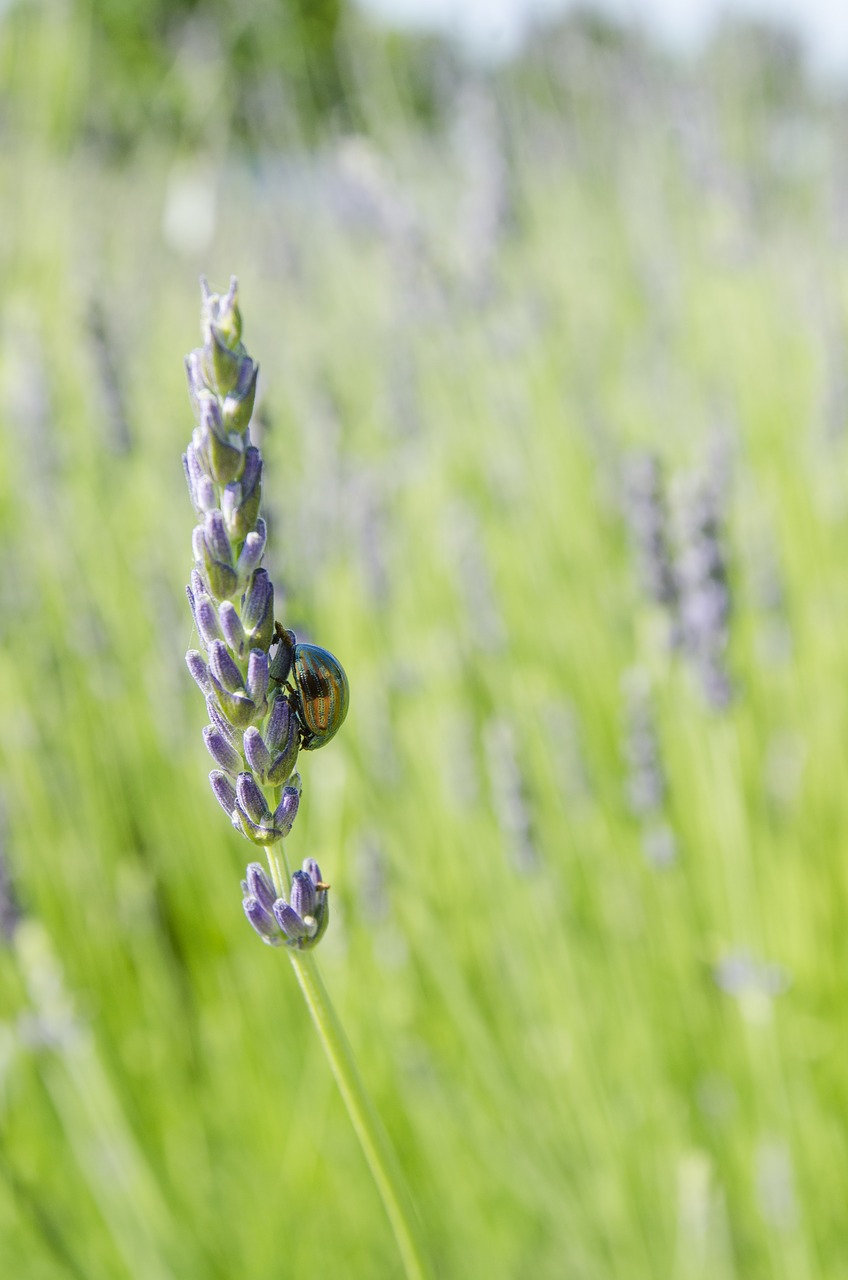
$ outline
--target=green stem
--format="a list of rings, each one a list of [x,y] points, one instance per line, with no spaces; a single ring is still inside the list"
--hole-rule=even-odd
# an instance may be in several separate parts
[[[408,1280],[426,1280],[430,1273],[424,1257],[414,1211],[404,1178],[385,1132],[361,1081],[350,1046],[322,981],[313,956],[306,952],[290,950],[289,954],[299,983],[356,1133],[381,1197],[394,1234]]]

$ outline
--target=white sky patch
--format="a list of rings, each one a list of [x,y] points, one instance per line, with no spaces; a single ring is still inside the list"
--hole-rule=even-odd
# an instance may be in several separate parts
[[[848,5],[837,0],[595,0],[593,7],[608,15],[639,23],[673,48],[692,51],[700,46],[723,15],[729,13],[780,21],[802,35],[813,68],[826,75],[848,80]],[[356,0],[362,9],[398,27],[446,32],[485,61],[499,61],[518,51],[528,26],[544,18],[564,13],[575,6],[574,0]]]

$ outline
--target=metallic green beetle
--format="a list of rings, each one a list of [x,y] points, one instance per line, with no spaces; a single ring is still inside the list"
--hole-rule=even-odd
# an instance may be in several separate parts
[[[342,725],[349,707],[349,684],[343,668],[334,655],[319,646],[310,644],[296,644],[293,657],[293,673],[296,690],[295,706],[302,728],[301,747],[307,750],[316,749],[328,743]]]
[[[285,631],[277,622],[276,634],[280,647],[271,665],[271,677],[283,684],[291,674],[295,686],[290,691],[289,700],[298,717],[301,731],[301,748],[307,750],[319,749],[334,737],[346,717],[349,705],[349,684],[343,668],[333,654],[317,645],[297,643],[293,632]]]

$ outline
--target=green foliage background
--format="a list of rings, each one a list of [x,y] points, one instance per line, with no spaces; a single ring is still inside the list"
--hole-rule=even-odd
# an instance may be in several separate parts
[[[239,277],[247,347],[262,366],[261,440],[278,617],[341,656],[353,689],[350,717],[337,741],[303,762],[304,798],[289,856],[316,856],[332,886],[333,921],[318,960],[417,1200],[435,1273],[445,1277],[843,1277],[846,1262],[846,748],[848,477],[846,466],[844,104],[807,84],[794,48],[771,32],[727,31],[695,67],[669,65],[636,37],[576,21],[538,37],[518,64],[484,75],[435,45],[379,37],[344,9],[303,57],[333,56],[326,101],[290,73],[280,9],[257,5],[246,20],[263,90],[250,100],[225,6],[181,12],[181,44],[170,7],[138,9],[138,29],[123,27],[120,10],[28,3],[4,13],[0,370],[2,945],[0,962],[0,1272],[30,1280],[397,1275],[399,1263],[387,1224],[284,956],[260,946],[242,919],[238,883],[250,854],[208,792],[202,704],[182,662],[194,636],[184,596],[193,520],[178,459],[192,428],[181,358],[197,341],[197,276]],[[650,448],[670,474],[721,463],[734,608],[728,658],[736,694],[728,712],[712,712],[641,590],[620,499],[628,459]],[[658,867],[627,799],[626,707],[634,666],[650,692],[667,789],[659,824],[673,835],[676,858]]]

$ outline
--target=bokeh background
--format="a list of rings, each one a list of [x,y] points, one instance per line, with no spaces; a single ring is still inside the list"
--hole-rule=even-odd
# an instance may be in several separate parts
[[[333,919],[318,960],[418,1204],[434,1274],[447,1278],[823,1278],[848,1276],[848,791],[848,397],[846,327],[848,97],[837,81],[817,81],[794,34],[744,17],[722,21],[698,50],[673,54],[641,30],[586,11],[537,18],[508,58],[488,59],[434,31],[397,30],[339,0],[17,2],[0,13],[0,707],[0,1273],[26,1280],[196,1280],[399,1275],[393,1238],[284,955],[261,946],[242,916],[239,880],[251,855],[208,790],[203,705],[182,658],[195,639],[184,595],[193,519],[179,459],[192,427],[181,360],[198,341],[199,273],[223,289],[238,274],[247,348],[263,367],[254,431],[265,456],[265,508],[280,621],[338,653],[352,683],[350,719],[330,747],[303,760],[304,796],[288,855],[317,857],[332,887]]]

